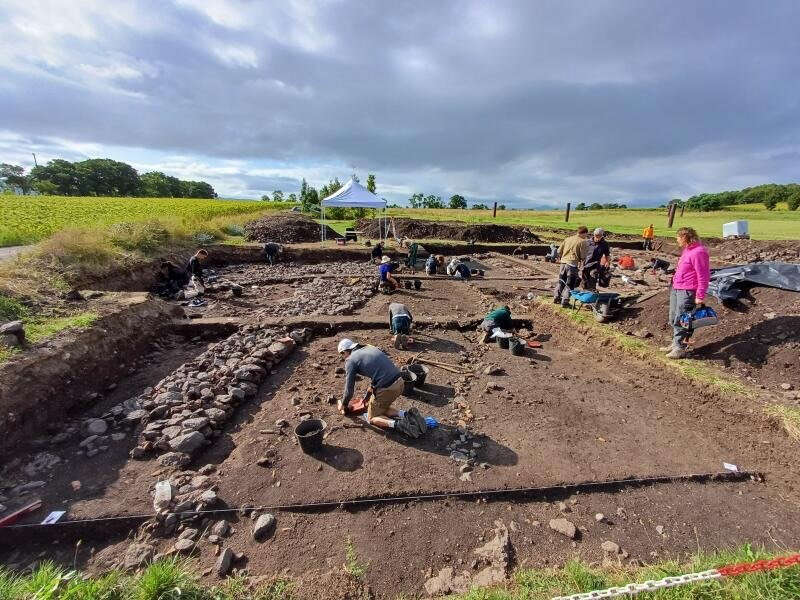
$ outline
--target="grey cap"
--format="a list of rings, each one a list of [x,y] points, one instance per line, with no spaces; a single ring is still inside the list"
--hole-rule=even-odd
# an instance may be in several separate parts
[[[599,228],[594,229],[593,234],[594,235],[598,235],[602,236],[606,233],[605,232],[602,228],[597,227]]]

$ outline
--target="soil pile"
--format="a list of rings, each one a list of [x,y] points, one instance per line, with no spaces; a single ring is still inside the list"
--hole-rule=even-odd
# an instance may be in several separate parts
[[[733,239],[716,242],[708,241],[711,255],[722,260],[739,264],[744,263],[769,261],[800,262],[800,245],[795,241],[762,241],[746,239]]]
[[[471,224],[455,221],[438,222],[404,218],[393,219],[397,236],[403,236],[413,239],[449,239],[465,241],[519,243],[538,243],[541,239],[527,227],[490,224]],[[380,234],[380,221],[364,219],[358,222],[358,229],[368,237],[378,238]]]
[[[305,215],[293,213],[283,213],[276,215],[271,215],[246,223],[244,228],[247,241],[268,242],[275,242],[285,244],[311,242],[317,242],[321,240],[321,225]],[[326,226],[326,235],[330,240],[340,236],[334,230]]]

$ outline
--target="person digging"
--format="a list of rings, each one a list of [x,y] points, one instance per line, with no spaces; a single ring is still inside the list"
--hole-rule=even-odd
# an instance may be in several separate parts
[[[189,259],[186,271],[190,277],[188,285],[193,289],[183,295],[188,298],[193,297],[189,306],[195,307],[202,306],[206,303],[203,296],[205,292],[205,287],[203,265],[206,261],[208,257],[208,252],[204,249],[200,249]]]
[[[379,278],[379,287],[387,292],[392,292],[397,289],[399,285],[397,279],[392,276],[393,265],[392,265],[390,256],[382,256],[380,264],[378,268]]]
[[[282,245],[274,242],[267,242],[263,247],[263,251],[266,258],[270,265],[273,266],[278,259],[283,253],[284,250]]]
[[[385,353],[376,347],[369,345],[361,345],[345,337],[338,343],[338,352],[345,358],[345,385],[343,395],[337,406],[339,412],[343,415],[347,413],[348,405],[354,394],[356,378],[358,374],[370,379],[371,385],[367,395],[368,402],[366,419],[368,423],[383,429],[394,429],[412,438],[417,438],[428,429],[424,418],[414,406],[406,411],[397,410],[391,406],[403,391],[404,381],[398,368]]]
[[[413,318],[407,306],[398,302],[391,302],[388,307],[390,327],[391,332],[393,335],[392,341],[395,348],[400,349],[405,349],[409,341],[408,335],[410,335]]]
[[[497,308],[488,313],[482,322],[480,327],[484,331],[481,341],[482,344],[488,343],[492,336],[495,329],[508,330],[512,329],[511,309],[506,305]]]

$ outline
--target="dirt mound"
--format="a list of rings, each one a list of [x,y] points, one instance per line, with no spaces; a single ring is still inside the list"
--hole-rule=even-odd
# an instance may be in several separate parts
[[[244,228],[247,241],[268,242],[274,242],[286,244],[310,242],[317,242],[321,240],[321,226],[312,219],[304,215],[293,213],[283,213],[276,215],[271,215],[246,223]],[[326,226],[326,235],[330,240],[340,236],[334,230]]]
[[[472,224],[455,221],[444,221],[440,222],[403,218],[393,219],[397,235],[415,239],[449,239],[465,241],[473,240],[480,242],[530,243],[539,242],[540,238],[527,227],[490,224]],[[380,221],[364,219],[358,222],[358,228],[368,237],[378,238],[380,234]]]
[[[800,262],[800,245],[795,241],[762,241],[746,239],[730,239],[732,240],[708,241],[711,256],[730,262],[741,263],[771,261]]]

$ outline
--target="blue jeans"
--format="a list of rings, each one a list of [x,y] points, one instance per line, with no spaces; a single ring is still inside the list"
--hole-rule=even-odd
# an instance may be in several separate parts
[[[673,329],[673,346],[677,347],[684,348],[688,340],[692,336],[693,331],[680,326],[678,322],[680,315],[686,312],[691,312],[695,307],[695,290],[677,290],[670,287],[670,299],[669,322]]]
[[[406,335],[410,333],[411,319],[407,316],[403,315],[399,315],[392,318],[391,325],[391,330],[392,334],[404,334]]]

